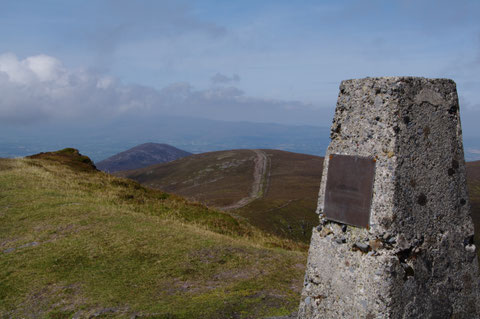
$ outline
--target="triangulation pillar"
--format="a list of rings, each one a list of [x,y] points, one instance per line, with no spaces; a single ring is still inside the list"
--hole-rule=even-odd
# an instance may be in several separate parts
[[[320,225],[313,231],[298,318],[480,318],[478,263],[473,237],[474,231],[470,212],[456,84],[451,80],[410,77],[387,77],[342,81],[331,132],[331,140],[325,159],[318,206]]]

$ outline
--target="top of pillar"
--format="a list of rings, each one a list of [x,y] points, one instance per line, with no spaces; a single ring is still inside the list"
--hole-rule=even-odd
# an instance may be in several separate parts
[[[342,83],[345,82],[356,81],[360,82],[365,81],[376,81],[381,82],[383,81],[391,83],[391,82],[406,81],[413,81],[418,80],[416,81],[435,82],[450,82],[455,83],[452,79],[444,78],[431,78],[412,76],[387,76],[383,77],[369,77],[343,80]]]

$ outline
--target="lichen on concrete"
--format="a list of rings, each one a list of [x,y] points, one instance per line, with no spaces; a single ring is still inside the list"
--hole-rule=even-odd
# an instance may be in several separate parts
[[[410,77],[385,77],[342,81],[331,132],[331,141],[325,159],[317,212],[320,217],[320,225],[313,231],[299,313],[299,318],[476,318],[480,317],[478,263],[473,238],[473,227],[468,199],[458,100],[455,83],[451,80]],[[323,213],[329,154],[337,154],[373,157],[377,160],[370,217],[369,229],[347,226],[327,220]]]

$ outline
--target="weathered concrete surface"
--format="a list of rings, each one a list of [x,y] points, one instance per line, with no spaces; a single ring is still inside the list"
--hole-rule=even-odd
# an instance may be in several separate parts
[[[299,313],[300,318],[480,318],[478,265],[473,238],[473,229],[467,192],[465,169],[458,101],[455,83],[447,79],[430,79],[411,77],[389,77],[342,81],[331,133],[331,142],[326,155],[319,199],[320,226],[313,231]],[[329,154],[372,156],[377,159],[369,230],[326,221],[322,214]]]

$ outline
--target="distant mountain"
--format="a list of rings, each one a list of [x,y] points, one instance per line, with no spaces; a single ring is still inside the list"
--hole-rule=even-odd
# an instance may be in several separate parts
[[[195,154],[214,151],[237,149],[276,149],[299,153],[323,156],[329,143],[330,127],[295,125],[287,125],[268,123],[235,122],[219,121],[189,117],[175,117],[171,116],[151,117],[131,116],[127,118],[115,118],[106,122],[93,120],[89,124],[69,123],[52,123],[27,126],[12,126],[0,125],[0,157],[19,157],[50,150],[56,150],[68,147],[74,147],[97,163],[113,155],[140,144],[146,141],[160,141]]]
[[[134,147],[125,151],[112,156],[100,162],[96,163],[96,167],[100,170],[111,173],[119,171],[137,169],[160,163],[166,163],[193,154],[179,149],[167,144],[150,143],[146,143]]]
[[[311,235],[311,229],[318,224],[318,216],[315,212],[323,164],[323,157],[277,150],[255,149],[241,149],[197,154],[168,163],[155,165],[135,170],[118,172],[116,175],[133,179],[146,186],[181,195],[189,199],[229,212],[234,216],[240,216],[264,231],[286,238],[308,243]]]

